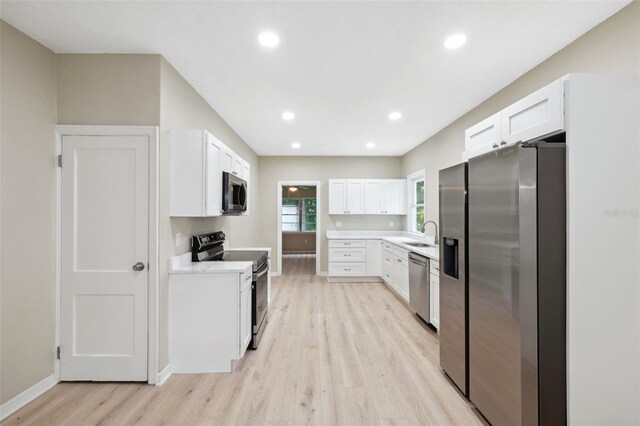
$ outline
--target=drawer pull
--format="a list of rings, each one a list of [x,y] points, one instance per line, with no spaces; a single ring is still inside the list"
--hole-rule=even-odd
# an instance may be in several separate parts
[[[245,279],[245,281],[249,281],[252,277],[252,275],[248,275]]]
[[[351,243],[349,242],[345,242],[342,244],[347,245],[351,245]]]
[[[351,254],[344,254],[344,257],[351,257]]]
[[[396,258],[397,262],[402,262],[401,259],[397,259]]]
[[[351,268],[344,268],[344,271],[351,271]]]

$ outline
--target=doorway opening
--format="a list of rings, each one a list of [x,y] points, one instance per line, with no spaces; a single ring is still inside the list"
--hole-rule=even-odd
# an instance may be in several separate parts
[[[278,186],[278,239],[279,271],[284,275],[314,275],[318,273],[319,267],[319,253],[320,239],[318,233],[320,229],[320,182],[304,182],[280,182]]]

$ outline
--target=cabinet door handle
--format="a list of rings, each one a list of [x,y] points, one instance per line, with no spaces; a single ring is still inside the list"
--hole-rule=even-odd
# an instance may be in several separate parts
[[[493,143],[492,147],[493,145],[493,148],[498,148],[499,145],[497,143]]]
[[[504,141],[501,141],[500,145],[506,145],[507,143],[507,142],[503,140]]]

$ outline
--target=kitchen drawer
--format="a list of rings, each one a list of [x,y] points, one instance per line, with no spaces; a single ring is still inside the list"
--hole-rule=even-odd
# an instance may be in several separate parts
[[[329,265],[329,276],[366,276],[366,263],[348,263],[342,262],[338,263],[330,262]]]
[[[430,273],[433,274],[440,276],[439,275],[439,262],[434,260],[430,259]]]
[[[329,262],[362,262],[366,261],[366,247],[362,248],[353,248],[349,247],[345,248],[336,248],[334,247],[329,249]]]
[[[383,256],[383,268],[389,268],[393,266],[395,257],[394,255],[388,253],[384,253]]]
[[[339,248],[356,247],[360,247],[365,248],[366,246],[366,240],[329,240],[329,246],[330,248],[334,247]]]
[[[394,251],[395,255],[399,257],[401,260],[408,261],[408,255],[409,251],[405,249],[398,247],[394,247]]]
[[[395,246],[387,242],[382,241],[383,250],[386,251],[393,252],[393,250]]]

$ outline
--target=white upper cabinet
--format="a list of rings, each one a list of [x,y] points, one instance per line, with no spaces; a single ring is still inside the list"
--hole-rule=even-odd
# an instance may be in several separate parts
[[[231,173],[233,172],[234,158],[234,153],[229,148],[225,147],[222,152],[221,155],[221,171]]]
[[[406,180],[402,179],[329,179],[329,214],[390,214],[399,215],[406,214]]]
[[[244,161],[242,161],[242,171],[241,175],[242,179],[243,179],[248,182],[250,179],[250,166],[248,162]]]
[[[364,179],[329,179],[329,214],[362,214],[364,211]]]
[[[211,134],[207,134],[206,149],[206,191],[205,204],[206,216],[217,216],[221,214],[222,210],[222,174],[220,170],[220,162],[221,154],[223,149],[220,142],[216,139]]]
[[[347,214],[364,214],[364,179],[348,179],[347,182],[346,200]]]
[[[406,179],[393,179],[384,181],[383,198],[384,214],[402,215],[406,214]]]
[[[233,151],[226,146],[221,158],[221,165],[222,171],[228,172],[234,174],[234,175],[244,179],[243,176],[243,166],[246,162],[238,155]]]
[[[384,201],[384,180],[366,179],[364,186],[365,190],[364,199],[365,206],[364,209],[366,214],[385,214]]]
[[[501,116],[499,112],[475,125],[465,131],[465,146],[467,158],[478,156],[498,147],[501,140]]]
[[[347,179],[329,179],[329,214],[347,214],[346,202],[347,184]]]
[[[171,155],[170,162],[170,216],[179,217],[199,217],[218,216],[222,214],[222,171],[232,171],[234,161],[239,161],[240,167],[237,174],[249,182],[250,167],[247,163],[209,132],[202,130],[175,130],[170,132]]]
[[[564,79],[560,79],[548,85],[504,109],[501,113],[501,124],[502,141],[510,144],[522,141],[527,141],[552,134],[559,131],[564,130]]]
[[[370,179],[365,179],[364,214],[392,214],[397,215],[406,214],[406,205],[405,201],[406,193],[406,180],[402,179],[382,179],[378,180]]]
[[[243,170],[243,161],[239,156],[235,155],[233,157],[233,162],[232,173],[237,176],[242,178]]]
[[[564,109],[564,89],[565,77],[548,85],[473,126],[465,131],[465,160],[518,142],[531,140],[548,136],[565,130]]]

